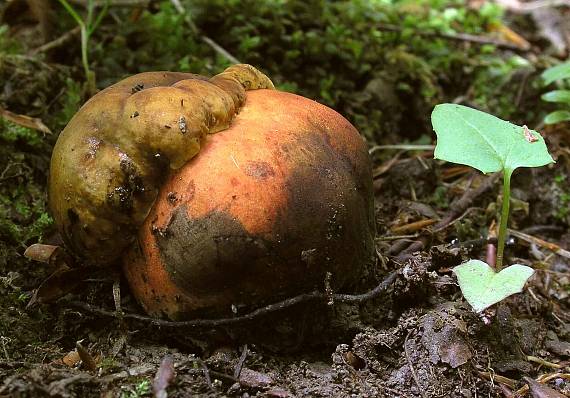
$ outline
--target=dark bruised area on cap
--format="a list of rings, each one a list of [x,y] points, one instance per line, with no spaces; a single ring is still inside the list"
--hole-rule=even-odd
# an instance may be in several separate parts
[[[192,297],[217,296],[216,308],[200,308],[200,314],[229,315],[231,304],[258,305],[316,289],[323,290],[326,273],[331,272],[333,290],[345,289],[359,280],[363,266],[370,262],[373,249],[374,226],[373,209],[367,197],[372,188],[371,169],[365,167],[367,155],[364,150],[359,159],[351,159],[332,147],[325,131],[300,133],[298,141],[285,143],[281,150],[296,159],[301,159],[283,182],[283,193],[287,196],[286,205],[278,210],[278,216],[261,234],[250,234],[231,212],[231,208],[219,208],[199,218],[189,218],[186,203],[177,207],[163,233],[154,235],[161,259],[172,281],[183,291]],[[269,163],[261,161],[249,161],[245,172],[263,185],[271,175]],[[253,173],[250,165],[254,165],[258,168]],[[316,124],[310,128],[318,129]]]
[[[239,313],[314,290],[325,291],[325,282],[336,292],[351,293],[363,288],[374,261],[375,222],[373,209],[372,172],[366,144],[349,122],[333,110],[303,97],[273,90],[257,90],[247,93],[247,100],[229,129],[209,137],[199,155],[179,170],[172,172],[165,182],[151,211],[138,235],[138,246],[125,255],[124,270],[134,295],[149,314],[179,320],[206,317],[233,316],[232,308],[238,308]]]

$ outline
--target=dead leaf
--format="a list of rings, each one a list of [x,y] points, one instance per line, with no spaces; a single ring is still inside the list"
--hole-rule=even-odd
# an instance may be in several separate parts
[[[7,120],[20,126],[28,128],[39,131],[45,134],[52,134],[52,131],[45,125],[41,119],[19,114],[14,113],[4,109],[0,107],[0,116]]]
[[[529,377],[524,377],[524,379],[529,386],[531,394],[533,398],[565,398],[565,395],[564,395],[549,387],[545,385],[540,383]]]
[[[81,359],[77,350],[73,350],[68,353],[62,358],[62,362],[69,367],[74,367],[78,365],[81,360]]]
[[[471,359],[473,355],[468,347],[461,339],[457,339],[449,342],[449,344],[440,346],[438,352],[439,355],[442,362],[447,363],[454,369],[466,363]]]
[[[91,371],[95,371],[97,368],[97,364],[94,358],[82,344],[82,340],[76,342],[76,349],[80,358],[81,358],[83,364],[85,368]]]
[[[73,259],[65,250],[63,247],[54,245],[46,245],[37,243],[28,247],[24,253],[25,258],[32,260],[48,264],[53,269],[59,269],[63,267],[70,268],[77,268]]]
[[[159,368],[157,372],[153,381],[153,390],[155,398],[167,398],[167,389],[170,384],[174,379],[176,374],[175,372],[173,359],[170,355],[166,355],[162,360]]]
[[[358,370],[364,369],[366,366],[366,361],[351,351],[349,351],[344,354],[344,358],[347,363],[355,369]]]
[[[33,244],[28,247],[24,253],[24,256],[29,259],[45,263],[48,263],[51,257],[55,251],[59,249],[59,246],[39,244]]]

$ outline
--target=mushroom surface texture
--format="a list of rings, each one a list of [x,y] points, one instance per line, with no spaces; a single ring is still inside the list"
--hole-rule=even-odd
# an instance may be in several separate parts
[[[70,122],[57,143],[52,160],[50,184],[50,207],[67,246],[85,263],[108,264],[122,259],[123,269],[135,297],[149,314],[179,320],[200,316],[228,316],[236,308],[252,308],[316,289],[324,290],[327,278],[333,291],[345,292],[360,283],[365,268],[373,260],[375,228],[371,165],[365,141],[345,118],[326,106],[294,94],[277,91],[267,77],[249,65],[235,65],[211,79],[194,75],[162,72],[139,74],[118,83],[94,96]]]
[[[246,89],[273,88],[272,82],[251,65],[233,65],[211,79],[188,73],[158,72],[142,73],[123,80],[98,93],[85,104],[72,119],[60,135],[53,151],[50,168],[49,191],[49,207],[66,246],[84,263],[95,265],[107,265],[116,261],[130,244],[147,215],[165,178],[171,170],[179,168],[198,153],[208,133],[213,133],[227,129],[246,99]]]

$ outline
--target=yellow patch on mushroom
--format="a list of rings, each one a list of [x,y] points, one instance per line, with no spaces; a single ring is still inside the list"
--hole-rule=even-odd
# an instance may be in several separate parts
[[[72,119],[60,135],[53,152],[50,169],[49,204],[53,217],[68,248],[86,264],[106,265],[118,260],[134,238],[137,231],[146,218],[164,180],[171,171],[181,167],[198,153],[208,134],[227,129],[245,101],[247,90],[263,88],[270,89],[274,88],[269,78],[252,66],[243,64],[232,66],[210,79],[194,74],[170,72],[147,72],[130,77],[102,91],[89,100]]]

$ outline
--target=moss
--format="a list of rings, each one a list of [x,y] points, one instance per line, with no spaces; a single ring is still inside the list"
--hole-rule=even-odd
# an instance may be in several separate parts
[[[569,214],[570,196],[570,190],[569,192],[565,176],[561,174],[554,177],[554,182],[557,189],[552,192],[557,198],[556,202],[556,206],[554,210],[554,216],[558,221],[566,222]]]
[[[121,388],[122,392],[121,393],[121,398],[136,398],[143,397],[151,395],[151,387],[152,385],[150,380],[146,378],[135,378],[131,383],[127,385],[123,385]]]
[[[3,265],[17,260],[22,261],[19,257],[27,245],[41,240],[50,229],[53,221],[47,212],[45,186],[51,148],[50,141],[39,132],[19,126],[0,118],[0,273]]]

